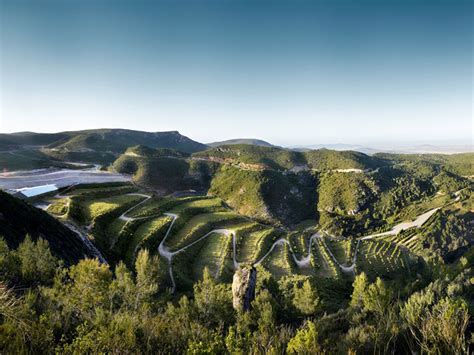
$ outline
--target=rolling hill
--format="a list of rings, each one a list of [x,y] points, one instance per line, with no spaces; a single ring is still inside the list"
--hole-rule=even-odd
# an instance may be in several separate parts
[[[59,133],[45,133],[23,132],[17,132],[19,133],[5,134],[0,134],[0,146],[8,146],[11,148],[20,148],[24,146],[44,146],[68,138],[69,134],[65,132]]]
[[[384,160],[376,157],[372,157],[362,153],[350,151],[335,151],[324,149],[301,152],[282,148],[235,144],[237,145],[218,147],[195,153],[193,157],[238,164],[248,164],[265,169],[269,168],[277,170],[302,169],[328,170],[343,169],[359,169],[363,170],[372,169],[387,164]]]
[[[474,153],[443,154],[397,154],[379,153],[375,156],[388,160],[402,162],[406,161],[417,162],[423,162],[433,164],[439,166],[443,166],[445,169],[457,174],[464,176],[474,176]]]
[[[252,145],[269,147],[273,147],[274,145],[270,143],[263,140],[251,138],[239,138],[237,139],[233,139],[222,141],[210,143],[206,144],[210,147],[216,147],[228,145],[244,144],[248,145]]]
[[[126,151],[128,147],[139,145],[147,146],[151,148],[167,148],[189,153],[206,149],[208,147],[192,140],[180,134],[176,131],[166,132],[146,132],[118,129],[102,129],[100,130],[94,130],[71,132],[66,132],[68,137],[48,145],[45,151],[48,154],[62,160],[109,163],[113,162],[118,155]]]
[[[142,145],[154,148],[169,148],[190,153],[206,149],[205,145],[194,141],[180,134],[176,131],[164,132],[148,132],[118,129],[101,129],[97,130],[92,130],[69,132],[64,132],[69,138],[57,141],[49,145],[48,148],[53,148],[61,150],[78,151],[84,150],[107,151],[118,153],[124,152],[129,146]]]
[[[189,154],[166,148],[155,149],[142,146],[136,146],[130,148],[115,160],[111,167],[117,172],[132,175],[135,183],[153,188],[159,190],[162,194],[171,193],[175,191],[191,189],[198,190],[206,190],[206,182],[210,175],[207,171],[209,165],[204,162],[188,160]]]
[[[192,140],[176,131],[164,132],[147,132],[119,129],[98,129],[96,130],[74,131],[48,134],[42,133],[24,132],[0,135],[0,149],[7,150],[22,150],[41,149],[43,154],[59,160],[66,161],[109,164],[128,148],[132,146],[141,145],[153,148],[167,148],[189,153],[205,150],[207,146]]]
[[[406,160],[391,160],[385,157],[371,157],[359,152],[319,150],[304,152],[297,152],[279,148],[247,145],[233,145],[213,148],[188,155],[169,150],[155,150],[143,147],[131,148],[114,162],[113,167],[117,172],[131,174],[139,185],[153,188],[161,194],[168,194],[176,191],[193,190],[219,197],[241,214],[263,221],[292,227],[305,220],[316,220],[336,234],[345,233],[360,233],[369,227],[378,228],[383,225],[383,219],[395,216],[412,203],[432,196],[437,192],[451,194],[469,185],[468,180],[446,170],[441,166],[430,162]]]

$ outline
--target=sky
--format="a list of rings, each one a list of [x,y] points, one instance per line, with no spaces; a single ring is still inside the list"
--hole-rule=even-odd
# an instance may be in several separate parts
[[[369,144],[376,142],[472,142],[474,131],[472,103],[473,99],[472,5],[470,1],[448,0],[284,0],[198,0],[152,1],[130,0],[0,0],[0,132],[34,131],[49,132],[95,128],[125,128],[150,131],[176,130],[198,141],[209,142],[242,137],[253,137],[284,145],[335,143]]]

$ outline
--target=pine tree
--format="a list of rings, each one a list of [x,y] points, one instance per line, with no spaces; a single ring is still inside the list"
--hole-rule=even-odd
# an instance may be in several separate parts
[[[319,304],[319,299],[309,280],[306,280],[301,287],[295,286],[294,293],[293,303],[296,308],[304,315],[310,315],[315,313]]]
[[[368,286],[368,281],[367,276],[363,271],[362,273],[356,276],[354,281],[353,284],[353,291],[351,297],[350,306],[354,308],[359,308],[363,307],[363,302],[364,296],[366,293]]]

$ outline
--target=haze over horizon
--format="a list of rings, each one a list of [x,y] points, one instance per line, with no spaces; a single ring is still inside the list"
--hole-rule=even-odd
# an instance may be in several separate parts
[[[206,143],[233,138],[248,137],[262,139],[278,145],[303,145],[323,143],[367,144],[381,142],[472,142],[474,131],[472,115],[472,4],[468,1],[362,1],[355,4],[349,1],[183,1],[179,2],[167,1],[20,1],[1,0],[0,8],[0,132],[34,131],[47,132],[112,127],[150,131],[176,130],[193,139]]]

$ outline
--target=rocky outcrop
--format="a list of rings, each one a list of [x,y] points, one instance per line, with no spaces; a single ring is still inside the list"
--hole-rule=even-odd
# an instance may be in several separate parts
[[[233,277],[232,291],[233,297],[233,306],[235,310],[242,311],[247,311],[251,308],[251,303],[255,297],[255,293],[256,281],[257,273],[254,267],[249,266],[238,268]]]

